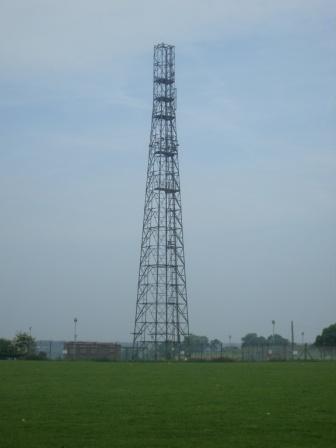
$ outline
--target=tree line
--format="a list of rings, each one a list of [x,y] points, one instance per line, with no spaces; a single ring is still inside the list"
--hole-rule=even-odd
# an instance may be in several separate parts
[[[0,359],[8,359],[12,358],[21,359],[45,359],[47,355],[43,352],[37,353],[36,348],[36,341],[32,336],[24,332],[18,332],[12,340],[8,339],[0,338]],[[223,350],[223,342],[218,339],[214,339],[210,340],[207,336],[200,336],[192,334],[184,338],[183,349],[186,354],[191,353],[199,353],[207,351],[215,352],[219,352]],[[257,346],[280,346],[289,344],[289,340],[278,334],[271,335],[267,337],[260,336],[256,333],[248,333],[242,339],[242,347]],[[336,347],[336,322],[322,330],[321,334],[317,336],[314,344],[318,347]],[[161,350],[165,350],[164,343]]]
[[[184,341],[185,350],[192,352],[202,352],[206,351],[217,352],[223,350],[223,342],[218,339],[209,340],[209,338],[205,336],[199,336],[191,333]],[[241,338],[242,347],[257,346],[282,346],[287,345],[291,342],[279,334],[269,335],[268,337],[260,336],[256,333],[249,333]],[[321,334],[316,337],[314,344],[318,347],[336,347],[336,323],[335,323],[323,329]]]
[[[39,353],[36,352],[36,342],[34,338],[27,333],[23,332],[18,332],[15,337],[11,341],[10,339],[0,338],[0,359],[43,359],[47,357],[43,352]]]

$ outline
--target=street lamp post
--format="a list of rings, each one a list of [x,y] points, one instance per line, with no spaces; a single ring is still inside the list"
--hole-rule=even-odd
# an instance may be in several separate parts
[[[272,349],[274,352],[275,340],[275,320],[272,320]]]
[[[301,335],[301,340],[303,346],[304,343],[304,333],[302,330]]]
[[[29,329],[29,334],[30,338],[29,336],[28,349],[28,353],[30,356],[32,349],[32,326],[30,326]]]
[[[77,324],[78,320],[76,316],[74,319],[74,359],[76,359],[76,353],[77,337]]]

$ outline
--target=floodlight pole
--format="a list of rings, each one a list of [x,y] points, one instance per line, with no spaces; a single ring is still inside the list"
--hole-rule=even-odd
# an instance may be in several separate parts
[[[293,360],[294,358],[294,324],[292,320],[291,322],[291,354]]]
[[[31,353],[31,344],[32,330],[32,326],[29,327],[29,332],[30,336],[28,350],[30,356]]]
[[[77,324],[78,320],[75,316],[74,321],[74,359],[76,359],[76,354],[77,338]]]
[[[272,337],[273,341],[273,348],[274,350],[275,340],[275,320],[272,320],[272,327],[273,327],[272,331],[273,339]]]

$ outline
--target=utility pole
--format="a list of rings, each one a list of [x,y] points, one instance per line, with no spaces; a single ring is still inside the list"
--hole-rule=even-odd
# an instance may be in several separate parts
[[[269,353],[273,359],[274,356],[275,342],[275,320],[272,320],[272,348],[269,352]]]
[[[32,326],[30,326],[29,329],[29,337],[30,335],[28,346],[28,352],[30,356],[32,349]]]
[[[292,359],[294,359],[294,348],[295,344],[294,339],[294,324],[292,320],[291,323],[291,351]]]
[[[177,133],[176,126],[175,50],[175,46],[162,43],[154,46],[153,93],[153,105],[144,210],[135,318],[133,338],[133,351],[135,360],[147,357],[157,360],[161,358],[169,359],[173,357],[179,359],[182,351],[184,338],[189,335],[189,326],[183,232]]]
[[[76,316],[74,319],[74,359],[76,359],[77,351],[77,324],[78,320]]]

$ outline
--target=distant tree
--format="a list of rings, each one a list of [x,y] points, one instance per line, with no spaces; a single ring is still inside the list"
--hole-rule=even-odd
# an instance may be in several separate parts
[[[285,338],[278,334],[274,334],[274,339],[272,334],[267,338],[268,344],[273,345],[273,344],[276,346],[285,345],[289,344],[289,343],[288,339]]]
[[[209,346],[211,351],[220,351],[222,346],[222,342],[218,339],[217,338],[210,341]]]
[[[262,336],[258,336],[257,333],[249,333],[243,337],[242,340],[242,345],[243,347],[250,346],[267,345],[268,343],[268,341]]]
[[[184,345],[184,350],[188,353],[202,352],[207,348],[209,347],[209,341],[207,337],[205,336],[200,336],[192,334],[189,334],[191,335],[185,337],[183,345]]]
[[[18,332],[15,337],[13,341],[14,350],[15,354],[16,357],[23,358],[30,356],[34,354],[36,349],[36,343],[34,338],[28,334],[24,332]]]
[[[273,339],[273,335],[270,335],[267,339],[263,336],[259,336],[255,333],[248,333],[247,335],[242,338],[242,346],[244,347],[249,346],[274,345],[286,345],[290,342],[279,334],[275,334]]]
[[[13,356],[13,348],[12,341],[7,339],[1,338],[0,339],[0,359],[5,359],[9,358]]]
[[[330,325],[330,326],[323,329],[321,335],[316,336],[315,345],[318,346],[336,346],[336,323],[335,323]]]

